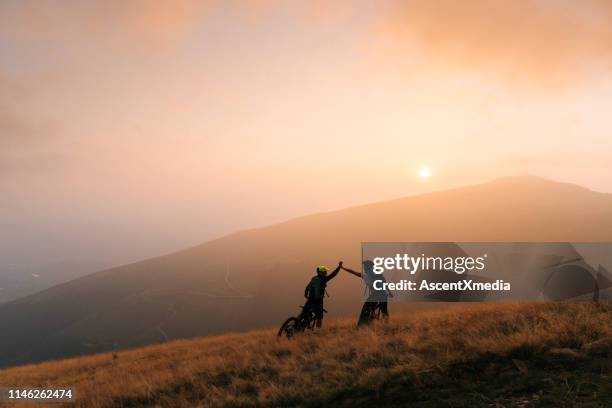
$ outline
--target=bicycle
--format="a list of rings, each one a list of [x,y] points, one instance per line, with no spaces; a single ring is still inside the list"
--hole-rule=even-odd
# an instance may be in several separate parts
[[[365,308],[360,316],[359,321],[357,325],[368,324],[376,320],[381,321],[385,320],[386,316],[382,311],[383,302],[376,302],[375,304],[369,305]]]
[[[290,317],[284,322],[280,328],[278,333],[278,337],[282,337],[283,335],[289,339],[292,338],[295,334],[304,332],[307,329],[314,330],[316,322],[316,316],[314,312],[310,308],[306,308],[303,306],[299,306],[302,310],[300,314],[301,315]],[[327,313],[327,310],[323,309],[323,313]]]

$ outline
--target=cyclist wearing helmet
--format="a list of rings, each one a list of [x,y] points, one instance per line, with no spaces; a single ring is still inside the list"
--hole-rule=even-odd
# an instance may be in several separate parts
[[[311,279],[310,283],[306,286],[304,295],[308,300],[303,308],[311,310],[315,314],[316,324],[318,328],[322,327],[322,322],[324,311],[324,299],[326,292],[326,287],[327,283],[336,276],[342,267],[342,262],[340,261],[336,269],[331,274],[327,275],[328,268],[324,266],[318,266],[316,269],[317,275]]]

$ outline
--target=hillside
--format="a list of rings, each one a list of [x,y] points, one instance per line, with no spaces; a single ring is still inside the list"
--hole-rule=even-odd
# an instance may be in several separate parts
[[[334,265],[341,258],[349,266],[359,267],[360,243],[364,241],[612,241],[612,195],[599,193],[574,185],[554,182],[534,177],[510,177],[487,183],[308,216],[263,228],[240,232],[173,254],[92,274],[0,306],[0,321],[11,330],[0,331],[0,367],[141,346],[176,339],[270,327],[276,325],[303,302],[303,288],[318,264]],[[330,283],[328,305],[330,317],[353,316],[358,312],[360,298],[359,279],[343,274]]]
[[[66,406],[88,408],[158,406],[170,407],[209,406],[220,407],[281,406],[323,406],[370,407],[375,406],[452,407],[521,407],[528,406],[563,407],[578,406],[603,407],[612,405],[612,306],[592,303],[519,304],[462,306],[453,310],[423,312],[394,316],[390,324],[357,330],[352,321],[338,322],[324,329],[288,340],[277,338],[272,330],[176,342],[127,351],[0,370],[0,384],[39,386],[74,386],[80,395],[77,403]]]

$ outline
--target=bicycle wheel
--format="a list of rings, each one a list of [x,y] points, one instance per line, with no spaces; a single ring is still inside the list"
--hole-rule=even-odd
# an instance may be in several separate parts
[[[300,329],[300,325],[298,319],[295,317],[289,317],[283,324],[279,330],[278,335],[280,337],[285,336],[289,338],[293,337]]]
[[[371,313],[371,320],[381,320],[382,318],[382,314],[381,310],[380,305],[376,305],[374,309]]]
[[[303,327],[305,327],[311,330],[314,330],[316,322],[316,319],[313,313],[309,316],[304,318],[303,322],[302,323]]]
[[[360,314],[358,322],[358,326],[367,325],[371,323],[373,318],[374,311],[374,307],[371,303],[367,303],[363,305],[362,310]]]

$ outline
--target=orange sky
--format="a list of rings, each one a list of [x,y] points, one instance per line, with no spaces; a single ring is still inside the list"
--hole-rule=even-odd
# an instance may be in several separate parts
[[[0,225],[10,233],[1,238],[0,254],[16,263],[29,259],[34,247],[42,262],[80,252],[97,255],[113,263],[151,256],[243,228],[267,224],[303,214],[486,180],[504,175],[531,173],[612,193],[612,142],[608,108],[611,104],[612,7],[605,1],[381,1],[331,2],[225,1],[110,1],[66,3],[7,0],[0,4],[0,187],[4,199]],[[416,177],[420,167],[429,165],[434,175],[426,181]]]

